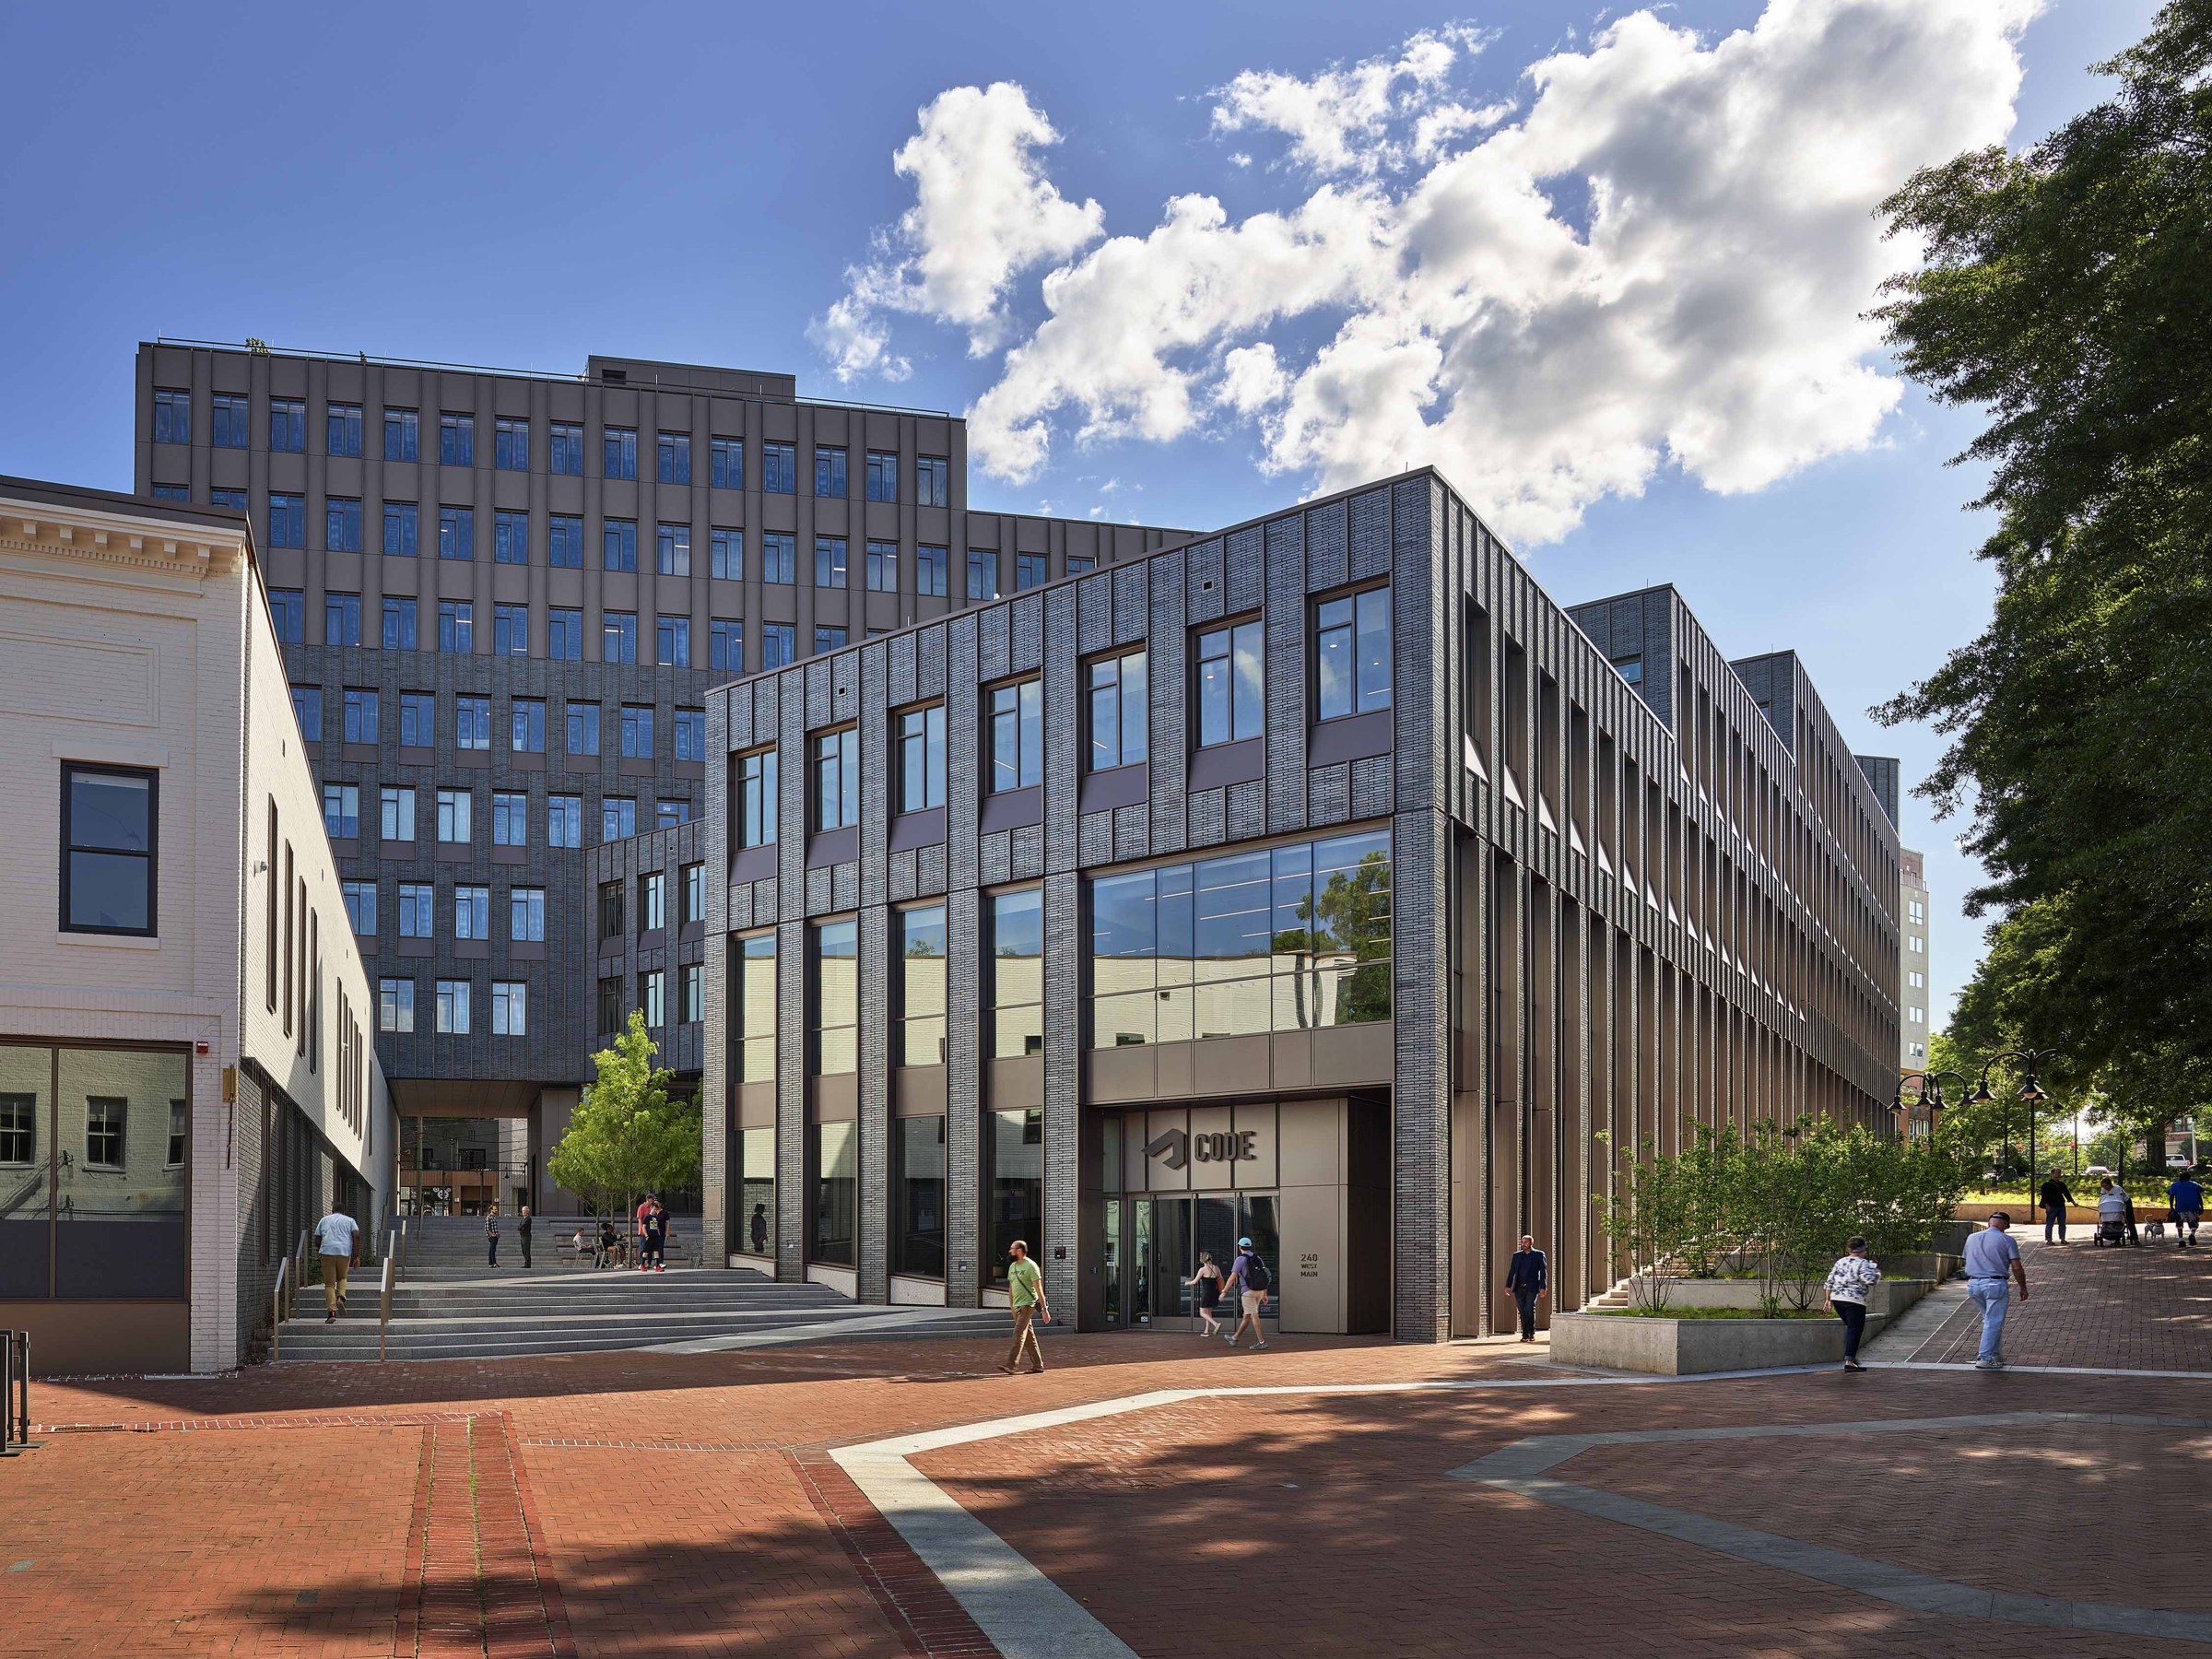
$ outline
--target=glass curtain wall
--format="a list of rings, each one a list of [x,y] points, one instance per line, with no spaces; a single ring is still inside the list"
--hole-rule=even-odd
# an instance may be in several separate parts
[[[773,1255],[776,1237],[776,1203],[775,1130],[771,1127],[740,1129],[734,1137],[738,1164],[739,1225],[736,1231],[737,1250],[758,1255]]]
[[[899,1119],[892,1126],[893,1206],[890,1271],[901,1275],[930,1278],[944,1277],[946,1166],[945,1117],[934,1116]]]
[[[1108,1047],[1333,1027],[1390,1018],[1391,984],[1390,853],[1388,832],[1371,832],[1099,878],[1091,883],[1093,1047]]]
[[[777,1010],[776,982],[776,935],[771,932],[744,936],[732,942],[730,1011],[736,1051],[733,1074],[739,1084],[773,1082],[775,1077]]]
[[[1042,1055],[1041,890],[1032,888],[994,895],[990,900],[992,1032],[991,1056],[1001,1059]]]
[[[941,904],[900,911],[895,917],[899,1023],[893,1047],[893,1065],[933,1067],[946,1064],[946,911]]]
[[[849,1267],[854,1265],[857,1224],[858,1126],[852,1121],[812,1124],[811,1161],[816,1173],[812,1245],[809,1259],[821,1264]]]
[[[986,1113],[984,1150],[987,1158],[987,1283],[1006,1285],[1010,1246],[1017,1239],[1026,1242],[1033,1258],[1042,1258],[1043,1112],[1035,1109]]]

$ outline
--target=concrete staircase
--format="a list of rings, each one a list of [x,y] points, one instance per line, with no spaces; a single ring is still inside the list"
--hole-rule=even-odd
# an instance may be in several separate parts
[[[573,1250],[537,1249],[534,1269],[524,1271],[511,1225],[502,1233],[500,1269],[487,1268],[480,1219],[434,1218],[412,1230],[407,1277],[395,1288],[384,1353],[389,1359],[485,1359],[647,1348],[703,1352],[777,1344],[925,1335],[1004,1335],[1008,1324],[1004,1311],[890,1308],[856,1304],[821,1285],[777,1283],[747,1271],[679,1265],[673,1249],[666,1273],[577,1267]],[[366,1269],[351,1283],[348,1307],[335,1324],[324,1324],[320,1287],[305,1287],[297,1317],[282,1329],[279,1354],[282,1363],[378,1359],[381,1269]],[[539,1243],[573,1234],[573,1221],[565,1230],[541,1225]]]

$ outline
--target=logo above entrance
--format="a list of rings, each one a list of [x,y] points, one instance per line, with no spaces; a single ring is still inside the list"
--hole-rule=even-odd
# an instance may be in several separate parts
[[[1252,1130],[1200,1134],[1194,1137],[1182,1128],[1170,1127],[1146,1145],[1145,1152],[1147,1159],[1160,1159],[1170,1170],[1182,1170],[1193,1159],[1199,1162],[1231,1162],[1257,1160],[1259,1154],[1255,1145],[1257,1131]]]

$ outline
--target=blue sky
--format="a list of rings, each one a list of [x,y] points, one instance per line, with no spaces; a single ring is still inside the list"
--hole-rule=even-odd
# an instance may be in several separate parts
[[[883,312],[887,357],[841,383],[810,328],[849,288],[848,268],[917,257],[892,229],[917,197],[890,158],[917,133],[917,112],[949,88],[1011,81],[1058,137],[1024,162],[1063,205],[1098,204],[1085,246],[1153,232],[1171,197],[1211,195],[1230,224],[1363,185],[1399,204],[1416,193],[1427,161],[1376,168],[1362,146],[1411,145],[1409,123],[1355,132],[1350,166],[1306,167],[1258,100],[1230,131],[1221,89],[1266,72],[1295,92],[1336,66],[1392,58],[1421,32],[1472,26],[1436,107],[1470,112],[1467,138],[1513,128],[1536,97],[1522,71],[1554,53],[1586,54],[1614,10],[1512,3],[1464,11],[1377,4],[1122,7],[1108,28],[1065,7],[809,9],[641,6],[615,25],[605,7],[11,8],[0,20],[0,59],[15,67],[0,186],[9,229],[0,283],[0,471],[128,488],[133,347],[158,334],[567,371],[591,351],[796,370],[802,391],[962,410],[982,398],[1030,396],[1005,351],[1045,358],[1040,278],[1076,250],[1018,265],[980,331],[934,300]],[[1725,452],[1613,488],[1565,455],[1555,497],[1507,509],[1531,566],[1563,601],[1670,580],[1730,653],[1796,647],[1852,740],[1923,772],[1937,745],[1927,732],[1879,732],[1862,713],[1972,633],[1988,606],[1971,470],[1946,466],[1976,423],[1906,392],[1877,421],[1842,412],[1749,480]],[[1030,419],[1051,451],[1027,476],[975,479],[978,503],[1207,526],[1265,511],[1374,458],[1410,459],[1384,424],[1300,425],[1304,393],[1326,413],[1343,384],[1300,371],[1364,302],[1324,300],[1300,312],[1221,327],[1192,350],[1204,411],[1171,439],[1146,438],[1133,402],[1090,411],[1095,436],[1079,439],[1081,386]],[[2043,132],[2099,96],[2086,65],[2140,37],[2154,9],[2147,0],[2057,0],[2018,33],[2015,141]],[[1971,873],[1922,802],[1907,803],[1903,835],[1931,855],[1937,1022],[1978,951],[1980,930],[1956,909]],[[1249,419],[1222,412],[1223,352],[1264,340],[1288,372]],[[1866,70],[1859,105],[1925,122],[1912,76],[1948,74],[1906,53]],[[1490,409],[1437,459],[1483,503],[1484,461],[1517,426]],[[1660,14],[1706,46],[1759,21],[1761,6],[1688,0]],[[1537,335],[1534,386],[1604,387],[1588,365],[1622,355],[1618,337],[1546,358]],[[1586,232],[1594,209],[1572,171],[1548,187],[1559,223]],[[1580,398],[1558,445],[1571,452],[1606,414],[1603,396]],[[1618,152],[1599,163],[1617,182],[1636,169]]]

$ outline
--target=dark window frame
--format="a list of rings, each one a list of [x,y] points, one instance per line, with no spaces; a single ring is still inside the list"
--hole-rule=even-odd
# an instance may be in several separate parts
[[[159,770],[64,759],[60,773],[59,879],[57,900],[58,928],[63,933],[155,938],[159,936]],[[147,846],[144,855],[111,848],[77,847],[73,842],[72,780],[79,772],[95,775],[125,776],[142,779],[147,783]],[[111,927],[70,922],[70,869],[72,853],[78,851],[127,857],[143,857],[147,869],[146,927]]]

